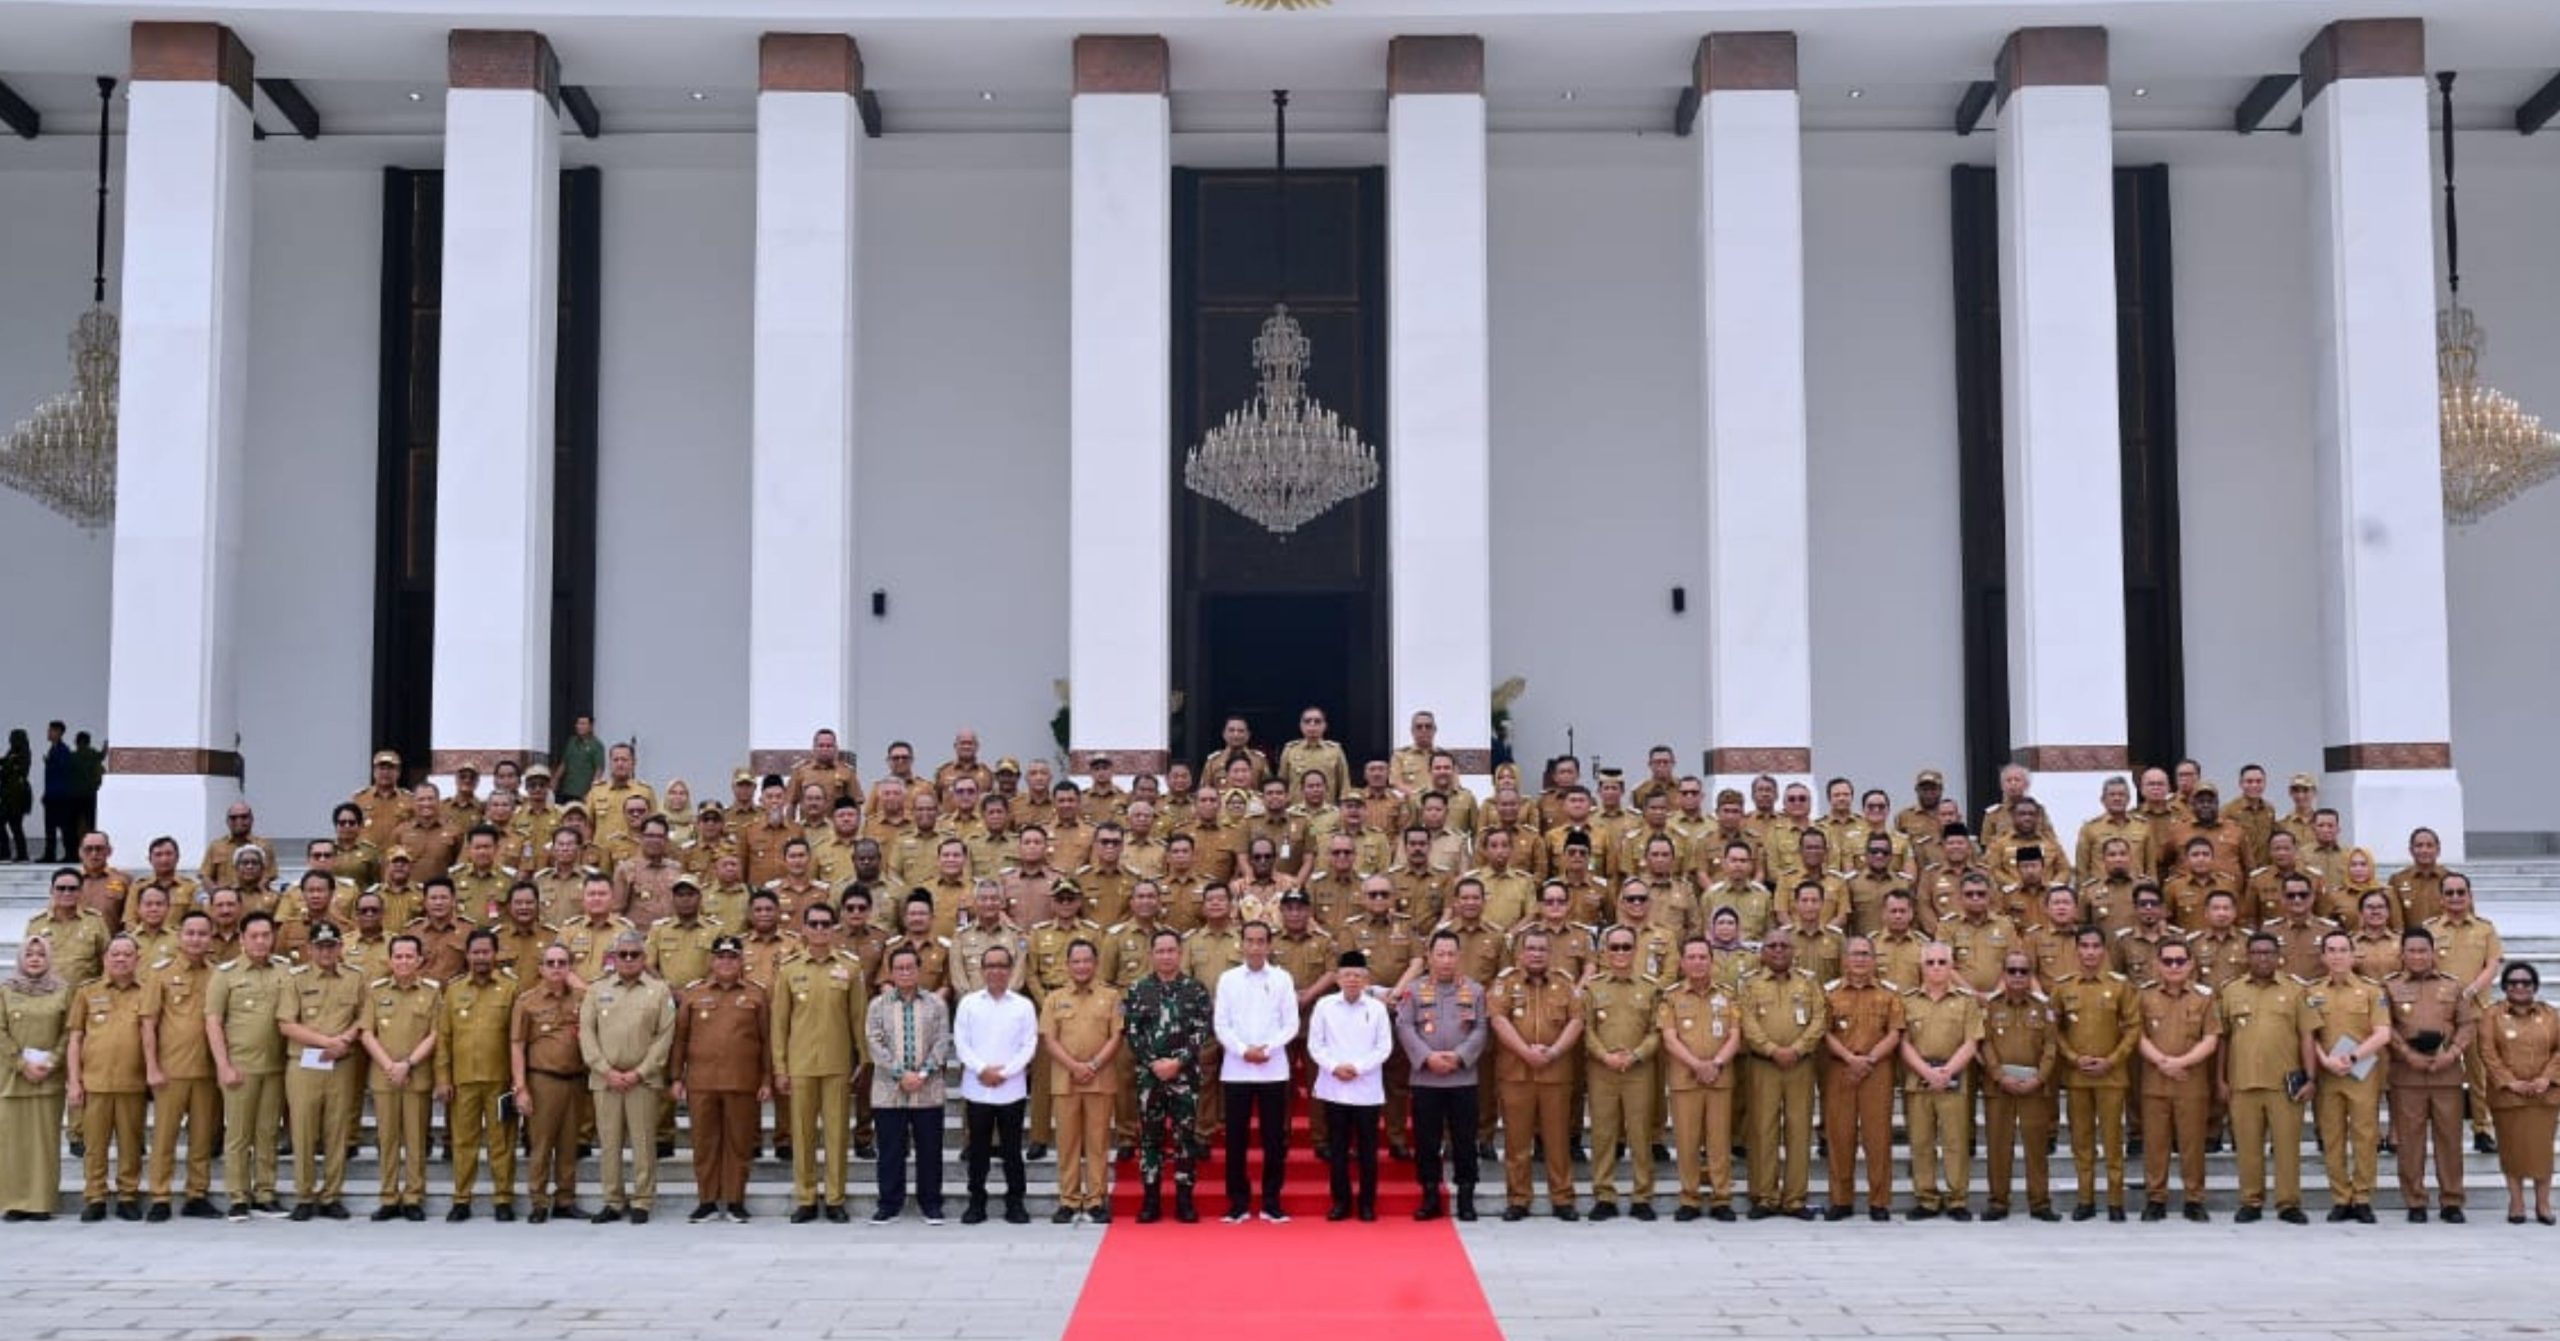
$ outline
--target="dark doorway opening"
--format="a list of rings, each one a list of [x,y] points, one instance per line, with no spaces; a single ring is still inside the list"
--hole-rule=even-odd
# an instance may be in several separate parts
[[[1187,449],[1254,390],[1250,344],[1274,302],[1285,300],[1315,348],[1307,376],[1311,392],[1385,453],[1384,174],[1374,168],[1290,170],[1285,276],[1274,208],[1275,175],[1268,170],[1176,170],[1174,200],[1173,426],[1172,682],[1184,696],[1170,735],[1177,756],[1196,761],[1215,748],[1224,716],[1244,715],[1268,751],[1296,737],[1297,713],[1310,704],[1326,709],[1332,735],[1355,761],[1382,756],[1390,741],[1387,721],[1385,485],[1330,512],[1283,539],[1181,486]]]

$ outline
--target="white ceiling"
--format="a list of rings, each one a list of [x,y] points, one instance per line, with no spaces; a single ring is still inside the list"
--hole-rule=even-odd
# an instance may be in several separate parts
[[[1162,32],[1171,46],[1177,131],[1257,131],[1269,125],[1268,89],[1292,88],[1292,129],[1371,132],[1384,126],[1384,46],[1398,33],[1469,32],[1485,37],[1490,120],[1495,130],[1658,130],[1668,125],[1700,34],[1781,27],[1799,33],[1806,126],[1813,130],[1945,127],[1968,81],[1986,78],[2003,35],[2022,24],[2099,23],[2109,27],[2118,124],[2129,130],[2222,129],[2256,76],[2295,71],[2301,46],[2328,19],[2393,12],[2393,6],[2325,0],[1937,0],[1803,0],[1788,6],[1665,0],[1338,0],[1326,10],[1270,13],[1208,0],[526,0],[502,8],[447,0],[237,0],[229,5],[0,0],[0,77],[45,115],[48,130],[85,134],[97,111],[92,75],[122,70],[133,19],[221,17],[252,47],[260,75],[295,79],[331,134],[432,134],[441,128],[444,33],[455,26],[537,27],[552,38],[567,82],[588,87],[608,133],[742,132],[752,128],[756,36],[766,30],[842,30],[856,35],[890,134],[1065,129],[1072,39],[1081,32]],[[2560,66],[2556,0],[2403,0],[2397,10],[2427,17],[2430,64],[2459,71],[2460,124],[2496,127]],[[260,125],[283,134],[285,119],[260,95]],[[2267,120],[2278,129],[2299,110],[2290,96]]]

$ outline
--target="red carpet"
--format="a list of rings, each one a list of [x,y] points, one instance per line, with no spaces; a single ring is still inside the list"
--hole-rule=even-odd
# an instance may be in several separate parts
[[[1409,1217],[1421,1200],[1412,1165],[1381,1154],[1379,1222],[1327,1222],[1327,1167],[1308,1148],[1302,1113],[1293,1132],[1283,1202],[1290,1224],[1220,1224],[1227,1209],[1222,1151],[1212,1150],[1199,1171],[1197,1193],[1202,1223],[1182,1226],[1171,1219],[1170,1171],[1166,1176],[1165,1221],[1141,1227],[1133,1218],[1140,1198],[1133,1161],[1115,1169],[1113,1214],[1065,1335],[1071,1341],[1146,1341],[1150,1338],[1192,1338],[1213,1330],[1225,1341],[1301,1341],[1348,1328],[1371,1334],[1425,1335],[1436,1341],[1478,1341],[1502,1336],[1452,1221],[1416,1222]],[[1250,1261],[1255,1278],[1280,1285],[1280,1290],[1239,1293],[1232,1271],[1185,1269],[1208,1257],[1228,1263]],[[1247,1159],[1258,1205],[1260,1159]]]

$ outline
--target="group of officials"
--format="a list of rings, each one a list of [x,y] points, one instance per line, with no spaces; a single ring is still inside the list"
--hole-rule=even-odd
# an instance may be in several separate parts
[[[903,741],[867,788],[827,730],[789,774],[736,773],[729,807],[640,781],[633,748],[615,744],[580,796],[554,798],[551,769],[499,761],[488,793],[466,769],[449,797],[384,752],[289,887],[247,804],[235,805],[191,877],[164,836],[127,875],[103,832],[83,835],[0,992],[0,1217],[51,1219],[64,1132],[86,1167],[81,1218],[347,1218],[342,1185],[368,1094],[382,1176],[377,1220],[422,1219],[427,1153],[440,1134],[452,1164],[450,1221],[471,1218],[485,1160],[493,1215],[512,1221],[521,1153],[531,1220],[649,1221],[679,1106],[689,1114],[699,1220],[745,1220],[748,1169],[768,1147],[791,1163],[795,1222],[846,1221],[850,1161],[877,1160],[876,1222],[945,1216],[942,1143],[952,1088],[962,1102],[968,1222],[1026,1220],[1025,1163],[1057,1153],[1057,1222],[1103,1221],[1113,1152],[1137,1161],[1139,1214],[1194,1219],[1197,1164],[1223,1134],[1228,1220],[1279,1219],[1293,1109],[1331,1165],[1332,1218],[1376,1217],[1380,1146],[1415,1165],[1423,1218],[1475,1218],[1480,1161],[1500,1153],[1505,1220],[1531,1214],[1539,1165],[1554,1216],[1654,1219],[1658,1161],[1674,1168],[1679,1220],[1736,1218],[1735,1155],[1747,1155],[1747,1215],[1806,1217],[1818,1122],[1832,1220],[1865,1213],[1886,1220],[1899,1181],[1915,1218],[1973,1219],[1977,1127],[1988,1152],[1982,1218],[2059,1219],[2048,1162],[2066,1124],[2080,1218],[2128,1218],[2127,1156],[2141,1155],[2142,1219],[2202,1219],[2206,1151],[2234,1143],[2242,1219],[2302,1222],[2305,1121],[2328,1169],[2328,1219],[2370,1221],[2380,1154],[2395,1151],[2405,1215],[2463,1221],[2462,1124],[2502,1161],[2511,1222],[2553,1224],[2549,1184],[2560,1098],[2560,1020],[2421,829],[2408,868],[2383,875],[2298,773],[2280,813],[2252,764],[2229,805],[2191,763],[2105,783],[2098,814],[2064,837],[2016,767],[1976,821],[1924,770],[1908,808],[1836,778],[1814,793],[1767,778],[1714,795],[1657,746],[1640,781],[1556,759],[1532,789],[1506,764],[1480,798],[1417,713],[1411,745],[1354,772],[1313,708],[1275,765],[1236,720],[1208,760],[1128,779],[1094,756],[1083,782],[981,756],[971,731],[929,776]],[[602,1208],[579,1205],[581,1156],[601,1153]],[[1890,1160],[1897,1094],[1910,1157],[1900,1179]],[[296,1163],[290,1212],[276,1189],[284,1150]],[[211,1200],[217,1147],[229,1205]]]

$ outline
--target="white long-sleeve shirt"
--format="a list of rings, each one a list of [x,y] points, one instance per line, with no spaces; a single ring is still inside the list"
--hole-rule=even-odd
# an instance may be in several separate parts
[[[1295,985],[1289,973],[1274,963],[1257,970],[1243,964],[1225,971],[1219,978],[1215,997],[1214,1030],[1223,1051],[1220,1074],[1222,1082],[1278,1082],[1290,1079],[1285,1046],[1296,1036],[1299,1020]],[[1260,1063],[1246,1061],[1243,1054],[1248,1047],[1268,1048],[1268,1056]]]
[[[1038,1049],[1037,1013],[1027,996],[1017,991],[1008,991],[999,998],[982,988],[962,998],[953,1026],[954,1051],[964,1071],[960,1089],[963,1099],[988,1104],[1009,1104],[1027,1098],[1026,1074]],[[1001,1071],[1004,1079],[993,1087],[982,1082],[979,1074],[990,1066]]]
[[[1309,1023],[1308,1052],[1317,1069],[1312,1096],[1319,1100],[1350,1105],[1381,1105],[1384,1101],[1382,1068],[1394,1048],[1394,1033],[1388,1009],[1375,995],[1365,995],[1355,1002],[1336,992],[1321,999],[1314,1006]],[[1347,1081],[1335,1075],[1334,1068],[1347,1064],[1355,1068],[1355,1076]]]

